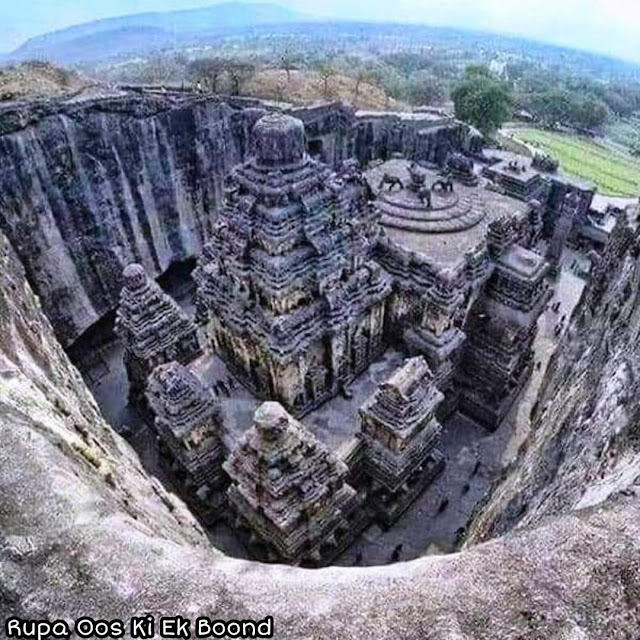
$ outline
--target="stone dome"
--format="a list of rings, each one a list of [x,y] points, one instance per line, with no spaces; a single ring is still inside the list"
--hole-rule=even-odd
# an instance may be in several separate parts
[[[147,276],[143,266],[137,263],[131,263],[123,270],[124,285],[129,289],[136,289],[142,286],[146,282]]]
[[[271,113],[259,119],[253,129],[254,146],[256,161],[256,165],[264,167],[283,167],[300,164],[306,152],[304,126],[299,119],[280,113]]]

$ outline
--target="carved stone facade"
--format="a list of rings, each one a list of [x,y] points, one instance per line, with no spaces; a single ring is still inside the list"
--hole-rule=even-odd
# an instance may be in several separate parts
[[[254,555],[268,561],[282,561],[310,566],[320,566],[329,562],[347,546],[359,530],[354,524],[359,503],[355,490],[346,483],[348,467],[322,444],[277,402],[265,402],[256,412],[253,425],[247,432],[224,466],[232,482],[228,490],[230,504],[237,514],[236,526],[250,532],[250,549]]]
[[[296,415],[301,415],[337,393],[384,351],[385,303],[391,289],[391,279],[370,257],[379,232],[374,211],[368,206],[368,192],[358,171],[348,164],[338,176],[326,166],[307,157],[302,122],[278,113],[261,118],[254,128],[255,157],[234,169],[226,184],[227,200],[196,275],[201,308],[208,310],[207,332],[215,349],[248,387],[262,397],[276,399]]]
[[[174,361],[155,368],[148,380],[147,396],[150,409],[155,416],[154,425],[164,451],[172,465],[173,472],[182,482],[189,495],[203,504],[219,512],[223,504],[223,491],[227,484],[226,477],[222,469],[224,451],[221,436],[222,425],[218,404],[211,393],[194,374],[181,364]]]
[[[371,483],[367,490],[369,503],[373,506],[377,516],[387,526],[393,523],[444,467],[444,457],[437,448],[442,428],[435,416],[436,409],[444,398],[426,361],[421,357],[410,358],[387,382],[382,384],[360,409],[362,438],[364,443],[363,468]]]
[[[459,371],[458,381],[462,390],[461,409],[474,419],[491,429],[495,429],[503,419],[529,375],[533,364],[533,344],[537,331],[537,321],[551,295],[551,291],[546,279],[549,266],[542,256],[517,245],[512,245],[498,257],[494,271],[487,284],[486,293],[471,310],[466,326],[467,340],[463,354],[464,364]]]
[[[224,181],[224,202],[215,215],[194,276],[197,286],[197,315],[210,352],[188,370],[171,360],[187,363],[198,351],[195,326],[136,264],[126,269],[117,329],[125,344],[125,359],[135,395],[141,393],[154,366],[147,394],[161,440],[200,501],[209,503],[246,541],[250,554],[265,560],[320,567],[334,560],[370,522],[390,526],[445,467],[438,447],[442,421],[458,410],[492,430],[503,420],[531,370],[537,323],[549,296],[546,259],[531,249],[541,234],[544,205],[530,197],[545,195],[548,185],[531,168],[511,165],[495,169],[493,184],[477,171],[473,159],[438,147],[439,167],[417,159],[393,158],[362,173],[356,160],[344,160],[336,170],[316,158],[337,154],[319,126],[307,124],[318,138],[314,154],[300,119],[254,108],[242,119],[247,128],[249,159],[235,166]],[[336,445],[331,408],[308,423],[340,453],[333,453],[297,420],[341,392],[340,404],[353,398],[349,385],[391,346],[411,357],[360,407],[360,432]],[[225,423],[206,388],[211,383],[213,353],[221,357],[231,374],[263,401],[247,431],[245,408]],[[306,118],[320,117],[312,108]]]
[[[424,355],[439,388],[446,391],[450,389],[461,355],[461,348],[466,336],[455,324],[456,315],[462,306],[463,296],[461,287],[455,280],[455,275],[450,271],[444,271],[436,277],[436,282],[424,293],[422,318],[418,325],[410,326],[405,330],[404,339],[410,351]]]
[[[187,363],[201,353],[194,324],[171,297],[164,293],[154,281],[148,278],[143,267],[138,264],[130,264],[123,272],[124,284],[121,294],[115,327],[116,332],[124,344],[124,361],[129,381],[129,395],[131,403],[145,407],[145,394],[148,377],[156,366],[175,360],[181,363]]]

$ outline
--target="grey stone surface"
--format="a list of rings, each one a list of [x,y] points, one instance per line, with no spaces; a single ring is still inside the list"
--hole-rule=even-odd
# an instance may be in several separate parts
[[[0,108],[0,226],[21,258],[57,334],[65,347],[117,305],[123,267],[132,262],[140,262],[153,278],[162,273],[174,262],[198,255],[211,228],[214,212],[221,202],[223,176],[249,152],[249,132],[258,117],[274,107],[255,100],[232,99],[222,103],[216,96],[125,94],[74,101],[53,100],[33,103],[14,103]],[[448,118],[424,135],[418,135],[429,119],[402,118],[393,113],[375,117],[375,127],[366,113],[360,117],[343,105],[330,103],[291,111],[303,120],[308,141],[320,143],[319,157],[335,167],[351,152],[363,162],[396,151],[420,155],[442,153],[453,145],[463,145],[467,127]]]

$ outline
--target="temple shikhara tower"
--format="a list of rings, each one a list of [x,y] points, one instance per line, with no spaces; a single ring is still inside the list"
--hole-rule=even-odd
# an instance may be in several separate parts
[[[253,128],[255,156],[235,169],[226,183],[227,201],[197,274],[200,302],[208,314],[208,331],[214,347],[246,385],[263,397],[279,400],[289,410],[300,416],[335,394],[380,355],[384,348],[385,301],[391,289],[391,278],[370,258],[379,230],[360,173],[348,164],[338,175],[306,155],[303,124],[299,120],[279,113],[262,117]]]
[[[387,525],[392,524],[426,486],[444,468],[444,458],[438,447],[442,427],[434,415],[444,396],[435,385],[434,377],[423,357],[410,358],[387,382],[382,384],[360,409],[362,438],[364,442],[364,472],[373,480],[368,494],[378,517]]]
[[[355,532],[353,522],[355,511],[359,505],[356,491],[345,482],[348,467],[322,444],[300,423],[289,415],[278,402],[266,402],[259,407],[254,416],[254,423],[224,466],[232,481],[228,491],[230,503],[239,516],[238,525],[253,532],[252,541],[254,552],[266,559],[315,566],[325,564],[340,553],[353,538]]]
[[[163,292],[156,283],[148,278],[142,266],[138,264],[130,264],[123,272],[124,282],[117,314],[115,330],[125,346],[124,361],[129,381],[129,398],[135,404],[145,405],[145,397],[147,378],[156,366],[175,360],[182,363],[190,362],[200,351],[195,325],[172,298]]]
[[[171,463],[175,474],[183,483],[189,494],[214,509],[219,509],[223,502],[222,490],[226,487],[226,477],[222,469],[224,455],[221,437],[221,418],[218,404],[212,394],[192,372],[182,365],[175,361],[156,367],[149,378],[147,394],[149,406],[155,417],[154,425],[162,443],[165,454]]]

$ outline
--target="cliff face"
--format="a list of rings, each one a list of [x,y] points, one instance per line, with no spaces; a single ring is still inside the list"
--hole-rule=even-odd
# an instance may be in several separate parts
[[[173,262],[197,255],[210,226],[213,213],[219,201],[222,177],[243,155],[249,127],[242,112],[211,100],[176,101],[161,97],[123,97],[114,99],[16,107],[0,112],[0,224],[22,260],[60,339],[67,344],[115,305],[121,284],[122,267],[132,261],[142,262],[150,274],[159,275]]]
[[[504,537],[449,556],[437,556],[378,568],[305,570],[230,560],[206,545],[203,534],[180,501],[147,476],[130,448],[105,424],[76,370],[68,361],[23,274],[23,270],[5,238],[0,233],[0,620],[13,615],[29,618],[72,619],[85,614],[102,620],[148,614],[233,619],[275,617],[275,638],[297,640],[371,639],[530,640],[564,638],[635,639],[640,623],[640,501],[624,495],[599,507],[553,519],[539,527]]]
[[[12,539],[18,549],[28,542],[19,534],[23,527],[38,526],[33,531],[34,540],[45,540],[48,536],[47,520],[72,508],[77,515],[64,526],[82,523],[84,513],[96,510],[106,519],[131,518],[142,532],[189,544],[205,545],[205,537],[200,527],[185,507],[166,493],[160,484],[146,475],[135,453],[104,421],[96,404],[77,370],[72,366],[42,311],[39,301],[25,280],[23,268],[5,236],[0,233],[0,422],[2,430],[0,457],[4,487],[0,500],[0,536],[7,545]],[[92,486],[90,493],[82,488]]]
[[[9,106],[0,111],[0,225],[17,252],[57,334],[65,346],[117,305],[123,266],[133,261],[142,263],[151,276],[162,274],[173,262],[199,255],[221,197],[223,177],[247,154],[252,124],[265,110],[257,100],[235,100],[229,105],[214,97],[125,94],[115,97],[33,103]],[[464,126],[443,124],[420,134],[421,127],[434,125],[431,117],[412,118],[390,115],[358,116],[348,107],[335,103],[291,110],[304,121],[309,144],[325,161],[335,164],[351,154],[365,161],[397,151],[436,161],[464,142]]]
[[[550,365],[532,424],[532,432],[513,466],[505,472],[488,500],[479,511],[469,531],[468,540],[473,543],[500,535],[515,528],[540,524],[545,517],[599,504],[610,496],[622,493],[631,496],[640,496],[640,320],[640,268],[637,245],[632,245],[628,251],[622,251],[604,260],[586,291],[584,303],[578,309],[561,346]]]

